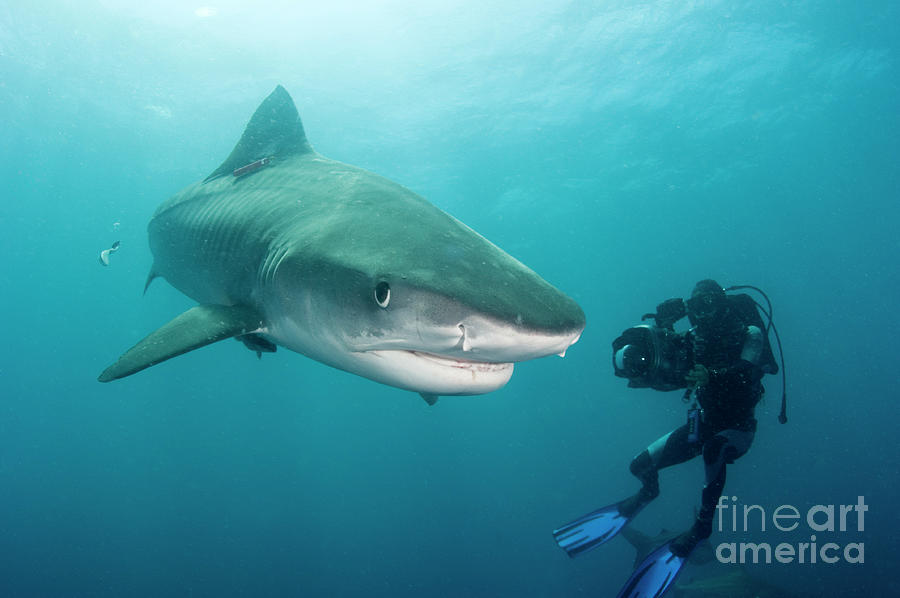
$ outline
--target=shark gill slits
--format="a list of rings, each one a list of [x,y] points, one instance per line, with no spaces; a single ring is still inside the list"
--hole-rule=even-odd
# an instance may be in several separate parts
[[[389,283],[382,281],[375,286],[374,296],[376,303],[383,308],[387,308],[390,301],[391,293]]]

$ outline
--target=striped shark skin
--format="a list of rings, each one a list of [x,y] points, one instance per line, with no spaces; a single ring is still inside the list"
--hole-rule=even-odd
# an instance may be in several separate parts
[[[404,187],[374,173],[320,156],[309,144],[292,98],[280,85],[261,103],[229,157],[207,178],[188,187],[158,207],[147,228],[154,261],[145,289],[159,276],[198,303],[133,346],[99,376],[101,383],[119,379],[171,358],[224,339],[237,338],[258,354],[281,346],[331,366],[395,387],[419,393],[432,405],[438,396],[484,394],[502,387],[511,377],[515,363],[555,354],[561,355],[579,339],[585,325],[584,313],[576,302],[479,234]]]

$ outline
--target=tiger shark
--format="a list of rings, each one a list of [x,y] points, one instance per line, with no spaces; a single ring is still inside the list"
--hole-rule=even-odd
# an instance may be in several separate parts
[[[224,339],[237,338],[259,354],[282,346],[328,365],[391,386],[419,393],[432,405],[439,395],[480,395],[503,387],[512,375],[514,363],[564,352],[581,337],[585,316],[576,302],[476,232],[404,187],[374,173],[320,156],[309,144],[292,98],[280,85],[259,106],[229,157],[210,176],[184,189],[158,207],[147,228],[153,263],[144,291],[159,276],[199,303],[140,341],[99,376],[101,383],[123,378],[168,359]]]

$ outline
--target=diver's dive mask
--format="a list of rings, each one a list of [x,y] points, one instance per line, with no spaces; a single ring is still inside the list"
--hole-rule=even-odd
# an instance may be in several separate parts
[[[700,294],[692,297],[686,301],[687,310],[689,314],[699,321],[705,320],[715,316],[724,305],[725,302],[720,300],[718,296],[711,294]]]
[[[727,309],[727,297],[723,288],[710,278],[697,283],[690,298],[685,302],[688,314],[693,323],[706,323]]]

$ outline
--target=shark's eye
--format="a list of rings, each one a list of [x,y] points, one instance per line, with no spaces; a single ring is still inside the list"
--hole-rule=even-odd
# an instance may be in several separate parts
[[[383,281],[376,284],[374,295],[376,303],[382,308],[386,308],[390,301],[391,293],[389,284]]]

